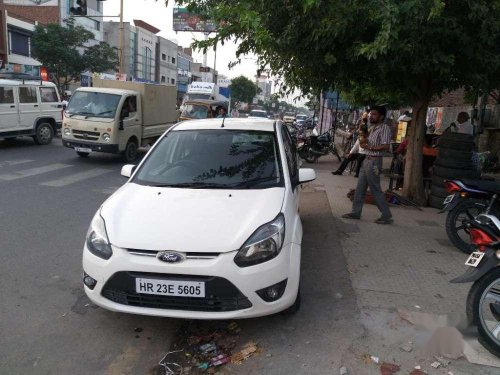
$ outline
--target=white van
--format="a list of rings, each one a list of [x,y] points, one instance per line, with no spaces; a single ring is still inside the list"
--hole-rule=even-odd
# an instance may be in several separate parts
[[[12,139],[18,136],[32,136],[35,143],[43,145],[50,144],[54,135],[61,126],[62,118],[62,104],[55,84],[38,80],[34,77],[24,77],[24,75],[13,75],[11,79],[4,79],[0,77],[0,139]]]

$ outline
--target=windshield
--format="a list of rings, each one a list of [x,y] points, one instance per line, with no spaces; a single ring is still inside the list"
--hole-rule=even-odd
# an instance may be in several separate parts
[[[182,112],[181,116],[184,117],[195,119],[204,119],[208,117],[208,107],[202,105],[190,104],[186,104]]]
[[[285,116],[294,117],[295,117],[295,114],[290,112],[286,112],[285,115]]]
[[[279,159],[278,146],[273,132],[228,130],[201,130],[171,131],[165,136],[150,154],[134,178],[133,182],[144,185],[171,187],[202,188],[246,189],[251,188],[256,189],[283,186],[283,181]]]
[[[296,118],[298,120],[306,120],[308,117],[305,115],[297,115]]]
[[[119,95],[96,92],[76,91],[72,97],[67,107],[66,112],[69,115],[78,115],[107,118],[114,118],[121,96]]]
[[[258,117],[267,118],[267,112],[263,111],[256,110],[252,110],[249,115],[250,116],[254,117]]]
[[[203,99],[209,100],[211,97],[211,95],[209,94],[188,94],[188,100],[192,100]]]

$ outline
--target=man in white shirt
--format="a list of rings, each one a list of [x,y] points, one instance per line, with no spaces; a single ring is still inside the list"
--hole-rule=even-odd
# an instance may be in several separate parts
[[[471,124],[469,115],[465,112],[460,112],[457,117],[457,132],[465,134],[474,135],[474,126]]]

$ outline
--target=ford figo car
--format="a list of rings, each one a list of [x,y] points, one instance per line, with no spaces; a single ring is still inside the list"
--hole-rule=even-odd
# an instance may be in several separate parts
[[[202,319],[220,319],[257,317],[297,308],[300,301],[299,294],[302,228],[298,212],[300,185],[315,179],[314,169],[299,169],[296,151],[286,125],[266,119],[211,119],[185,121],[174,126],[161,137],[138,166],[125,165],[121,174],[129,178],[128,182],[113,194],[99,209],[92,220],[84,246],[83,261],[85,291],[92,301],[103,308],[115,311],[156,316]]]

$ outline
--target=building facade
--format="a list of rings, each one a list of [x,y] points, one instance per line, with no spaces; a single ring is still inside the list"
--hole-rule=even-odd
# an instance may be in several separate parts
[[[156,81],[162,84],[177,85],[178,74],[178,70],[177,65],[178,59],[177,44],[174,42],[169,40],[162,37],[158,37],[157,49],[156,62],[157,60],[156,71]]]
[[[103,40],[103,8],[102,1],[94,0],[87,0],[87,17],[74,17],[75,25],[79,25],[90,31],[94,34],[94,38],[88,41],[87,45],[90,46],[97,44]],[[60,0],[60,22],[64,25],[65,21],[71,17],[70,11],[71,7],[77,7],[76,0]]]
[[[192,68],[193,62],[192,53],[191,49],[178,46],[177,53],[177,93],[178,101],[182,101],[183,98],[187,91],[188,86],[192,81]]]

